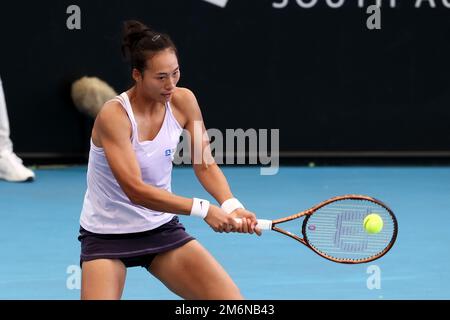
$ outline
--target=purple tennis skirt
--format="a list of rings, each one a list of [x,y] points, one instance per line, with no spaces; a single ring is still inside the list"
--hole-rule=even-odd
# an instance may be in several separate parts
[[[185,231],[185,227],[179,222],[178,216],[174,216],[172,220],[152,230],[137,233],[119,234],[99,234],[90,232],[81,227],[78,239],[81,243],[80,267],[84,261],[89,261],[97,259],[118,259],[122,261],[126,267],[132,267],[141,266],[147,269],[156,255],[182,246],[188,242],[196,239]]]

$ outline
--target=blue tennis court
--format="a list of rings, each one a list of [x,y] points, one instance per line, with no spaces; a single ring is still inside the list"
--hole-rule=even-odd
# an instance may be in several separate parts
[[[346,194],[366,194],[382,200],[392,208],[399,221],[399,234],[393,249],[380,259],[368,264],[356,265],[342,265],[323,259],[296,241],[272,232],[266,232],[259,238],[253,235],[214,233],[205,222],[182,215],[181,220],[190,232],[219,260],[235,281],[246,299],[450,299],[450,231],[450,167],[299,167],[281,167],[277,175],[261,176],[259,167],[228,167],[223,170],[234,192],[246,206],[260,218],[270,219],[279,218],[304,210],[330,197]],[[42,168],[36,170],[37,180],[30,184],[15,184],[0,182],[0,211],[2,218],[2,230],[0,238],[3,253],[0,268],[0,299],[79,299],[80,291],[78,222],[86,185],[86,166]],[[123,299],[179,299],[141,267],[129,269]],[[197,181],[191,168],[174,167],[172,186],[175,193],[188,197],[195,195],[213,201]]]

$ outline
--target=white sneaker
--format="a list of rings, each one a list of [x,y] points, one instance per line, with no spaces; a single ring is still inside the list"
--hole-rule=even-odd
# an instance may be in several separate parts
[[[24,166],[22,160],[13,152],[7,150],[3,150],[5,151],[0,152],[0,179],[3,179],[7,181],[16,182],[21,182],[30,181],[34,180],[35,176],[34,172]]]

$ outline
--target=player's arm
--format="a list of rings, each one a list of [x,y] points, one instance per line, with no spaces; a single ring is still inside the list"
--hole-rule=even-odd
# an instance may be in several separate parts
[[[182,214],[189,215],[191,211],[193,203],[192,199],[179,196],[162,189],[146,184],[142,179],[140,168],[130,139],[131,131],[131,125],[127,115],[122,106],[117,102],[109,102],[103,107],[96,120],[96,132],[103,148],[108,162],[113,174],[124,192],[128,197],[132,203],[143,206],[156,211],[177,213]],[[211,227],[216,231],[222,231],[227,227],[230,222],[226,219],[214,218],[218,215],[222,214],[222,210],[215,206],[211,205],[208,212],[208,216],[211,216],[212,223]]]
[[[126,113],[122,106],[117,102],[110,102],[103,107],[96,120],[96,132],[103,148],[108,162],[113,174],[124,192],[133,203],[141,205],[154,210],[166,212],[174,212],[184,214],[189,214],[192,206],[192,199],[180,197],[163,190],[144,183],[141,177],[141,171],[130,139],[131,131],[131,125]]]
[[[200,108],[194,94],[188,89],[183,89],[183,97],[182,101],[184,113],[187,120],[184,128],[189,132],[191,139],[191,159],[194,171],[199,181],[206,190],[221,204],[227,200],[233,198],[231,190],[226,178],[212,156],[209,141]],[[237,209],[229,216],[243,218],[246,223],[242,224],[238,232],[254,232],[257,221],[255,214],[244,209]],[[257,230],[257,234],[260,234],[260,230]]]

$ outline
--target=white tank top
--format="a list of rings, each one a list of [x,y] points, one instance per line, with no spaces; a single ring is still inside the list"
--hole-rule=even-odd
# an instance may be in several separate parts
[[[114,176],[109,166],[103,149],[94,145],[91,138],[87,175],[87,187],[80,219],[81,226],[90,232],[104,234],[117,234],[141,232],[153,229],[171,220],[175,214],[156,211],[132,203],[123,191]],[[161,129],[153,140],[140,142],[136,123],[128,96],[125,92],[113,99],[119,101],[128,114],[132,127],[132,135],[131,140],[141,171],[143,181],[148,184],[171,192],[171,177],[173,157],[183,129],[174,117],[169,103],[166,104],[164,120]]]

